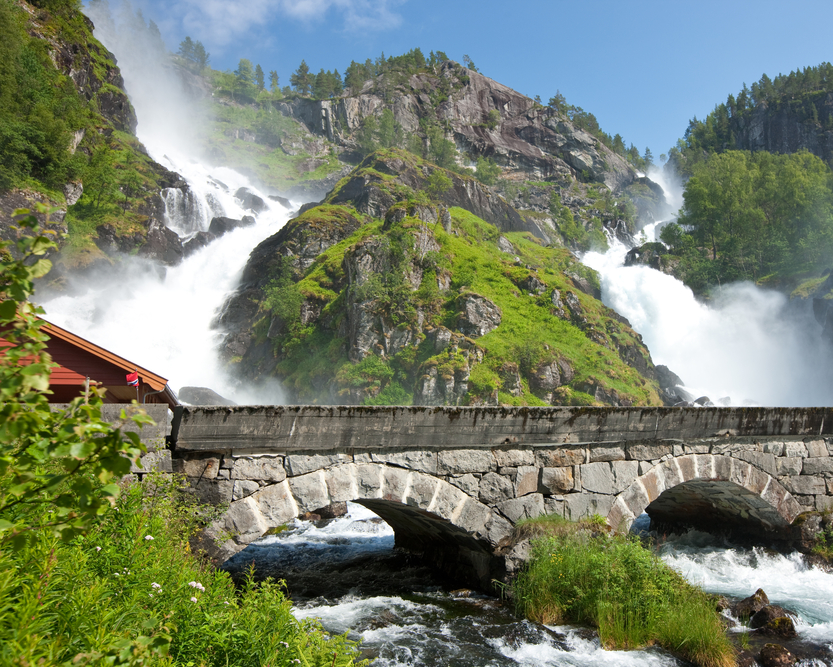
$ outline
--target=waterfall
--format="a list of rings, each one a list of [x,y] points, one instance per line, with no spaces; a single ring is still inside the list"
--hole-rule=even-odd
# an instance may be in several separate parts
[[[213,216],[225,216],[236,219],[253,214],[234,195],[241,187],[263,198],[266,208],[256,215],[256,225],[235,229],[184,259],[180,265],[166,269],[153,262],[135,257],[122,257],[109,269],[101,269],[76,281],[65,294],[42,302],[47,319],[84,337],[101,346],[167,378],[174,391],[184,386],[206,386],[239,403],[283,403],[283,395],[277,383],[256,387],[240,386],[219,360],[218,349],[224,334],[211,326],[218,310],[236,287],[251,250],[264,239],[277,232],[289,219],[289,210],[273,202],[244,176],[231,169],[213,166],[193,156],[200,154],[192,137],[202,115],[183,91],[177,76],[146,43],[146,35],[115,25],[108,16],[93,16],[96,23],[95,36],[117,55],[127,91],[139,117],[137,134],[154,160],[184,177],[189,189],[170,188],[163,191],[167,226],[185,240],[198,231],[206,231]]]
[[[758,405],[793,407],[830,405],[833,400],[833,377],[829,372],[832,351],[821,337],[821,329],[813,317],[809,304],[790,300],[781,293],[761,288],[749,282],[726,285],[719,289],[709,304],[699,300],[688,287],[674,277],[645,266],[623,266],[628,248],[613,236],[609,250],[605,253],[587,252],[582,259],[584,263],[599,272],[604,303],[628,319],[635,330],[641,334],[656,364],[665,364],[685,382],[687,390],[696,397],[706,395],[717,405]],[[647,239],[653,241],[655,232],[665,221],[659,221],[643,228]]]

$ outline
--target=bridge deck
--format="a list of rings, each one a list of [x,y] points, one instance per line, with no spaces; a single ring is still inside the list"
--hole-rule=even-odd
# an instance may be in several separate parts
[[[686,440],[720,437],[767,437],[798,438],[833,434],[833,408],[710,408],[480,407],[238,406],[178,407],[171,436],[178,450],[194,451],[262,450],[281,451],[341,450],[404,447],[436,448],[457,447],[496,447],[508,445],[550,445],[633,441]]]

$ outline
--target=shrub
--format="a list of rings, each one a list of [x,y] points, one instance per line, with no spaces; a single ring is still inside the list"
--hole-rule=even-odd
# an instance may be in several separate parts
[[[519,611],[529,618],[544,623],[580,623],[598,627],[601,642],[607,648],[627,649],[656,643],[698,665],[718,667],[734,665],[734,653],[709,596],[690,584],[632,537],[606,534],[596,523],[571,524],[556,519],[552,536],[533,539],[532,556],[528,566],[515,581],[514,588]]]

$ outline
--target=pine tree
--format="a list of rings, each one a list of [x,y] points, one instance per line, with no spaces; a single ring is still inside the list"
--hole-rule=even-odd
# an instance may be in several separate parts
[[[264,74],[263,70],[260,64],[257,64],[254,75],[256,84],[259,91],[263,91],[265,89]]]
[[[314,76],[310,74],[309,68],[304,59],[301,63],[298,68],[290,77],[290,82],[295,91],[302,95],[310,95],[312,91],[312,87],[314,83]]]
[[[273,94],[279,91],[279,78],[277,72],[273,70],[269,72],[270,82],[270,90]]]

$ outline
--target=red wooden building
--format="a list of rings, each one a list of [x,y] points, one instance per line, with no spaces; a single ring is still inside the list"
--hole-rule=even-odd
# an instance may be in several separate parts
[[[139,376],[138,397],[139,403],[165,403],[172,409],[179,404],[175,393],[168,387],[166,379],[83,338],[43,319],[44,324],[41,330],[49,336],[46,349],[57,367],[53,368],[50,379],[50,389],[53,393],[49,397],[50,403],[66,403],[80,395],[87,379],[98,384],[107,390],[104,399],[105,403],[128,403],[137,398],[137,387],[127,385],[126,375],[137,371]]]

